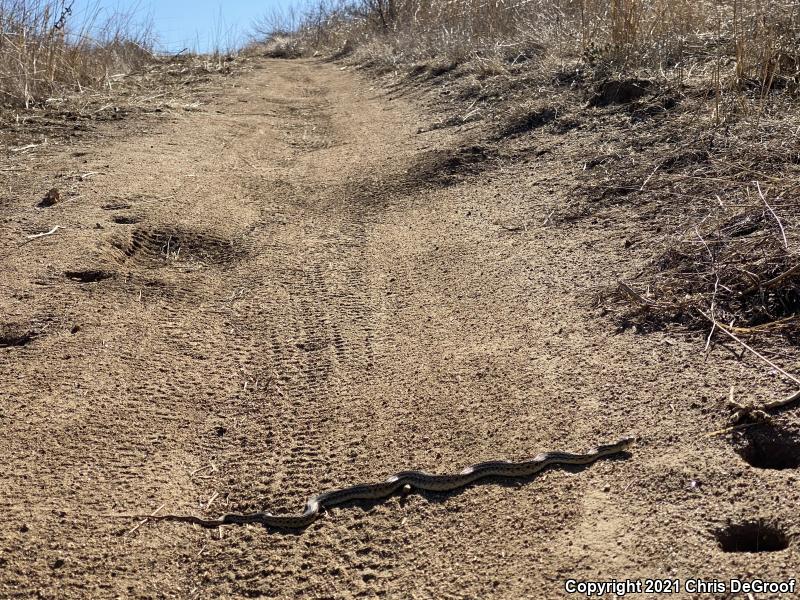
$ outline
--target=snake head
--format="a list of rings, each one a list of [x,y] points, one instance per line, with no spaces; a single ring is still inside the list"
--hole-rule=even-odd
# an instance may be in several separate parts
[[[633,435],[622,437],[617,444],[622,450],[626,450],[632,445],[638,441],[637,437]]]
[[[596,448],[597,453],[604,454],[627,451],[630,446],[638,439],[634,436],[626,436],[612,444],[601,445]]]

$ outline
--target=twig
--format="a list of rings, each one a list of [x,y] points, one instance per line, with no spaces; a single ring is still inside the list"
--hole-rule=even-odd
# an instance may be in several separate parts
[[[216,467],[213,463],[209,463],[208,465],[203,466],[196,469],[190,473],[190,477],[194,476],[203,471],[211,469],[213,471],[217,471]]]
[[[750,351],[763,361],[786,377],[799,385],[800,385],[800,379],[792,375],[754,349],[724,327],[718,327],[718,329]],[[715,319],[706,314],[701,309],[696,309],[699,313],[713,324],[718,325]]]
[[[739,327],[721,324],[717,325],[739,335],[756,335],[765,332],[769,332],[774,330],[778,330],[785,325],[797,321],[797,317],[793,315],[794,316],[787,317],[773,321],[750,327]]]
[[[141,521],[129,531],[122,536],[126,537],[132,534],[148,521],[150,517],[146,517]],[[150,516],[154,517],[167,505],[164,503],[155,510]]]
[[[640,192],[644,191],[644,190],[646,186],[659,169],[662,165],[664,163],[659,163],[651,173],[644,181],[641,186],[639,190]]]
[[[205,506],[205,510],[207,511],[210,507],[214,501],[219,495],[219,493],[218,492],[214,492],[214,493],[209,499]]]
[[[747,423],[743,424],[727,427],[722,429],[707,433],[706,436],[710,438],[710,437],[714,437],[728,433],[734,431],[751,427],[756,425],[759,423]]]
[[[775,176],[770,176],[758,171],[751,169],[740,164],[726,162],[721,159],[709,156],[710,161],[719,163],[723,165],[734,169],[738,169],[751,173],[760,177],[767,180],[780,181],[782,178]]]
[[[767,288],[771,288],[800,271],[800,263],[797,264],[783,273],[764,283],[762,287]],[[754,285],[742,292],[742,295],[747,295],[759,289],[759,285]]]
[[[765,196],[762,192],[759,182],[756,179],[755,183],[759,195],[762,200],[767,208],[775,219],[780,229],[783,239],[785,249],[788,250],[788,243],[784,228],[781,221],[775,212],[772,208],[767,201]]]
[[[35,148],[46,144],[46,141],[39,144],[29,144],[21,147],[13,148],[9,148],[9,152],[16,153],[21,152]]]
[[[732,393],[728,402],[729,406],[735,410],[730,418],[730,423],[735,424],[747,419],[758,422],[768,422],[771,418],[767,411],[785,407],[795,402],[800,399],[800,390],[785,398],[765,403],[757,406],[739,403],[734,401]]]
[[[713,334],[716,327],[715,309],[716,303],[716,299],[720,283],[718,271],[716,267],[716,260],[708,245],[700,233],[697,224],[694,228],[697,236],[705,248],[709,255],[714,275],[715,275],[715,283],[710,304],[710,311],[713,323],[712,328],[707,338],[705,349],[707,352],[710,347]]]
[[[627,296],[631,299],[638,303],[642,306],[652,306],[652,302],[649,302],[636,292],[629,286],[623,281],[619,281],[618,288]]]
[[[775,410],[773,409],[784,407],[799,400],[800,400],[800,391],[797,391],[784,399],[766,403],[759,407],[763,410]]]
[[[53,229],[47,232],[36,234],[26,236],[26,240],[21,243],[20,245],[26,244],[36,239],[43,237],[49,236],[55,234],[58,230],[63,228],[60,226],[55,226]]]
[[[96,110],[88,114],[92,115],[95,115],[106,110],[114,107],[113,104],[107,104]]]
[[[28,234],[27,239],[31,240],[34,239],[41,237],[52,235],[59,229],[62,227],[58,226],[55,226],[54,228],[47,232],[37,234],[29,235]]]

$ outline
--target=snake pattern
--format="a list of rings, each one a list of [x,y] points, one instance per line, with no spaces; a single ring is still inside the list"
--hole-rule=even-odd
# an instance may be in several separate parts
[[[209,528],[214,528],[228,524],[259,524],[280,529],[304,529],[318,518],[323,510],[352,501],[385,499],[407,486],[413,489],[434,492],[449,492],[462,488],[486,477],[521,478],[529,477],[552,465],[588,465],[603,457],[623,453],[634,441],[634,437],[625,437],[614,443],[596,447],[584,454],[553,452],[542,453],[530,460],[518,462],[492,461],[471,465],[455,475],[438,475],[415,470],[398,472],[379,484],[361,484],[325,492],[312,497],[306,502],[304,513],[293,515],[276,515],[266,512],[241,514],[233,513],[224,515],[217,519],[207,519],[191,515],[166,514],[162,515],[129,515],[125,517],[150,520],[186,522]]]

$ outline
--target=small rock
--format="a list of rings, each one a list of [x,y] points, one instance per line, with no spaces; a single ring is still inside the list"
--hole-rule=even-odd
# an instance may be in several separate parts
[[[51,188],[40,202],[39,201],[38,207],[43,208],[52,206],[61,201],[61,196],[60,191],[56,188]]]
[[[64,566],[65,562],[63,559],[59,558],[54,561],[52,565],[52,568],[56,569],[60,568]]]

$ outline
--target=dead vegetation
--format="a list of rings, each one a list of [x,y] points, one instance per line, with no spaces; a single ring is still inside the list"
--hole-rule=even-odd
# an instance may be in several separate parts
[[[521,0],[516,2],[464,0],[449,2],[413,0],[362,0],[358,2],[322,2],[299,19],[276,20],[282,33],[296,23],[296,36],[309,51],[351,52],[360,62],[393,69],[410,67],[424,61],[440,61],[451,68],[475,60],[490,71],[502,71],[521,64],[544,67],[576,61],[607,71],[612,76],[641,70],[679,84],[703,79],[716,85],[719,91],[797,89],[800,61],[797,39],[799,14],[795,3],[771,1],[754,5],[735,0],[689,2],[685,0],[657,0],[649,3],[632,0]]]
[[[73,10],[74,2],[47,0],[3,0],[0,4],[0,91],[3,106],[29,108],[35,105],[41,105],[53,99],[91,88],[110,86],[117,75],[140,67],[151,60],[153,38],[149,25],[135,23],[133,13],[116,13],[101,20],[100,6],[95,6],[88,15],[82,15],[80,26],[74,27]]]
[[[637,293],[628,286],[621,286],[607,296],[608,300],[621,302],[628,306],[621,319],[623,326],[635,323],[647,326],[658,326],[672,320],[707,329],[710,321],[741,335],[784,333],[797,340],[797,316],[800,305],[800,289],[798,283],[800,264],[796,251],[784,240],[785,230],[796,231],[796,219],[787,216],[796,212],[795,204],[776,199],[774,208],[762,208],[744,205],[738,209],[714,211],[677,237],[658,259]],[[725,220],[723,216],[732,212],[736,214]]]
[[[724,326],[742,336],[777,333],[793,337],[800,303],[800,261],[797,218],[800,158],[796,121],[800,88],[800,10],[795,3],[774,1],[754,4],[733,0],[710,1],[556,0],[425,2],[418,0],[363,0],[320,5],[283,25],[281,44],[286,45],[286,30],[294,28],[295,47],[309,53],[323,53],[396,80],[398,87],[434,85],[445,116],[428,130],[482,121],[494,139],[521,138],[534,132],[560,135],[574,129],[592,129],[591,142],[562,160],[583,163],[584,179],[571,204],[554,211],[555,221],[586,218],[623,204],[638,207],[643,224],[636,245],[651,248],[651,266],[601,294],[599,302],[615,313],[620,326],[648,330],[676,322],[706,331]]]
[[[248,67],[249,59],[242,56],[210,56],[187,54],[176,56],[154,57],[134,71],[116,74],[105,87],[90,88],[49,98],[42,102],[28,107],[0,107],[0,142],[6,146],[9,159],[19,161],[28,153],[57,139],[68,139],[82,137],[90,133],[97,124],[110,121],[120,121],[136,115],[157,115],[202,110],[204,96],[221,77],[240,72]]]
[[[599,166],[589,193],[601,207],[612,202],[634,204],[651,225],[637,242],[652,246],[653,259],[648,269],[604,294],[602,301],[616,312],[621,327],[636,326],[646,331],[677,322],[699,329],[724,328],[736,334],[751,337],[777,333],[797,341],[797,315],[800,308],[800,262],[797,211],[800,169],[800,151],[794,119],[798,109],[788,102],[753,116],[744,116],[721,127],[680,127],[692,113],[672,116],[665,122],[644,126],[639,148],[624,150],[618,140],[613,142],[610,157]],[[686,131],[697,135],[687,140]]]
[[[263,54],[270,58],[275,58],[292,59],[301,57],[303,53],[303,47],[300,39],[290,35],[271,35],[267,41],[263,44]]]
[[[133,114],[197,109],[197,85],[209,82],[214,76],[233,72],[246,60],[242,57],[181,53],[174,55],[157,54],[154,50],[154,39],[148,22],[139,22],[135,13],[118,12],[107,14],[100,10],[100,5],[84,6],[79,19],[73,15],[73,2],[48,0],[0,0],[0,142],[6,145],[9,156],[17,158],[52,139],[80,136],[96,122],[122,119]]]

